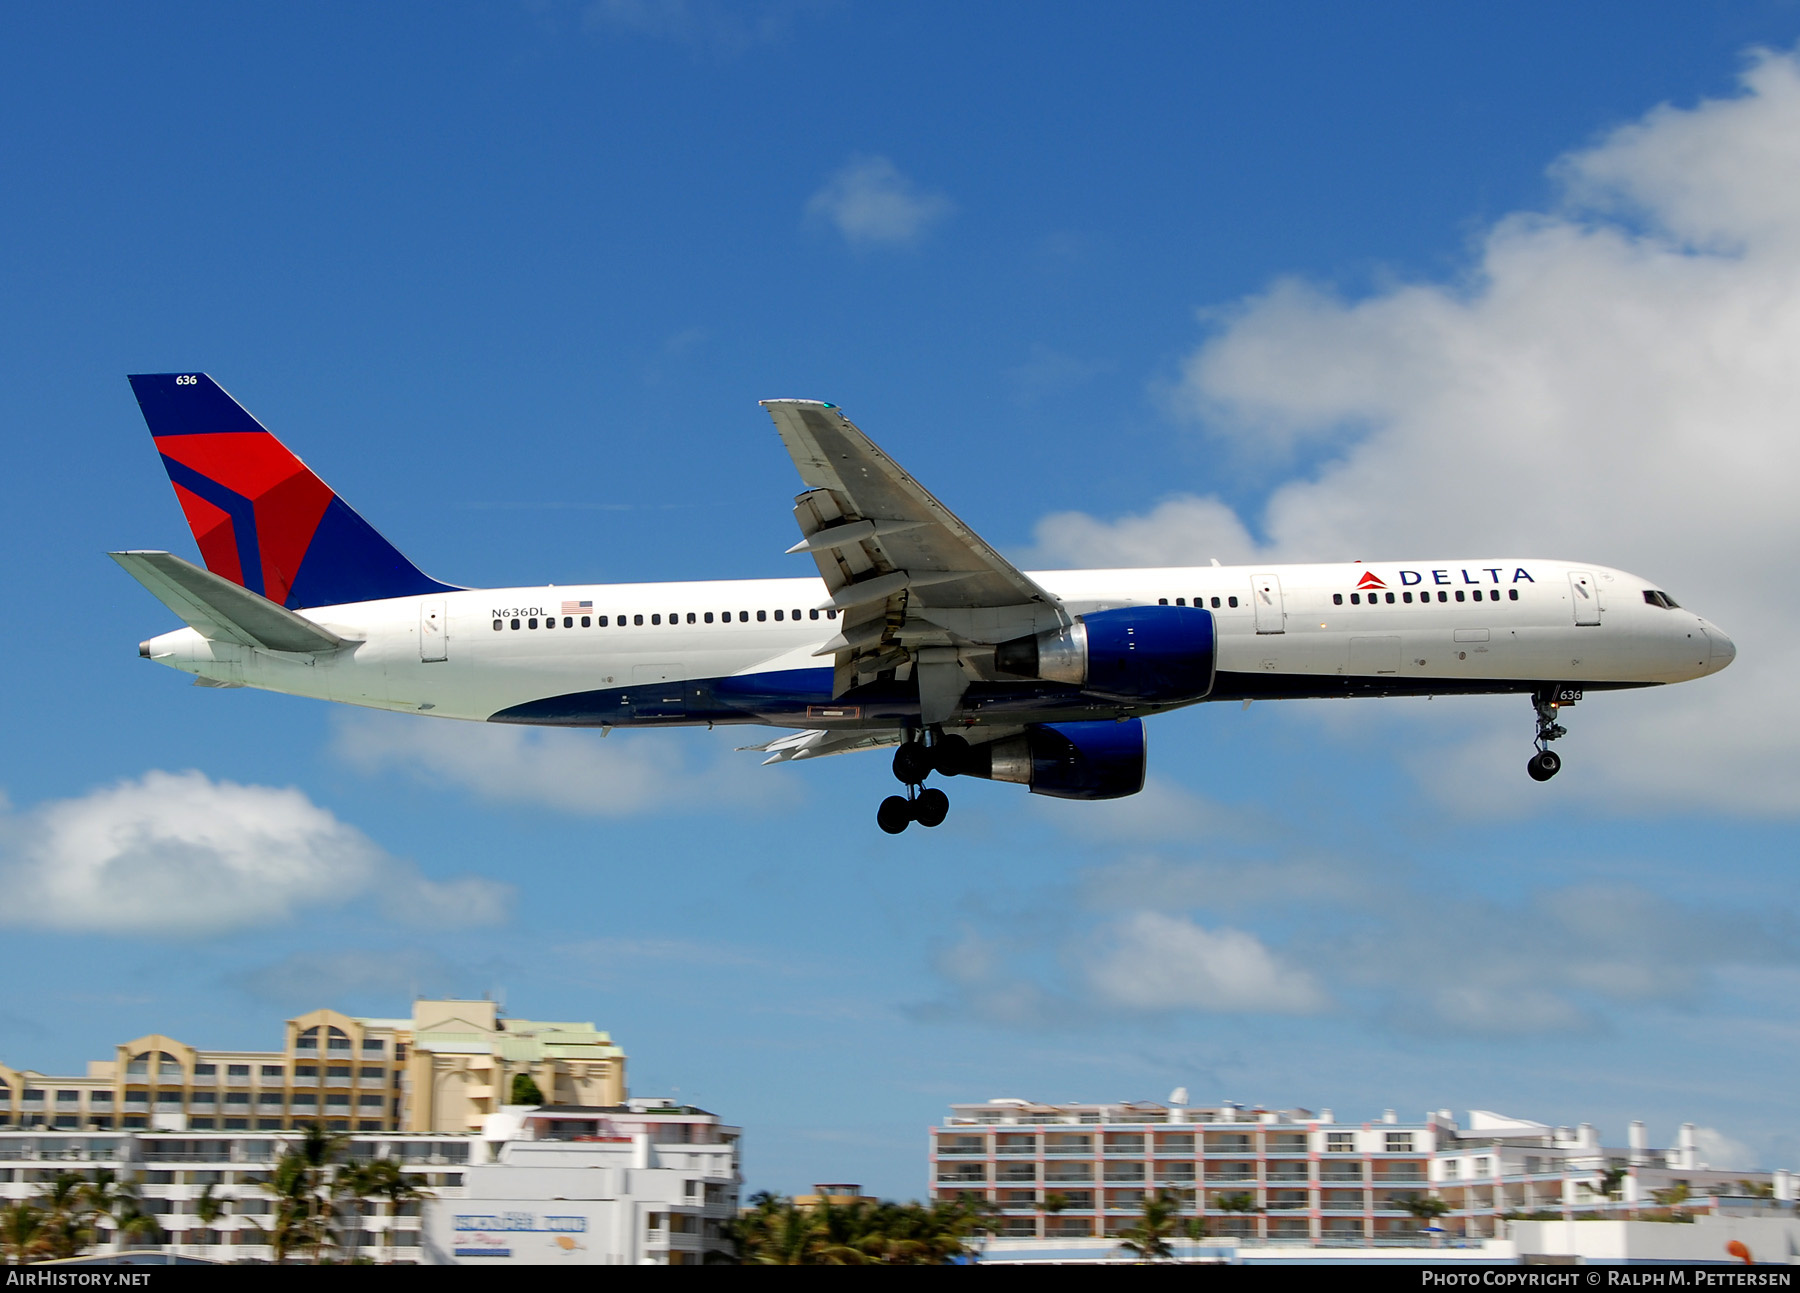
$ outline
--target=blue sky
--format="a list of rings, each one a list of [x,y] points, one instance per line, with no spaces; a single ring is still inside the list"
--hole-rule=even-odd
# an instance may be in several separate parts
[[[1168,1093],[1332,1108],[1343,1118],[1474,1105],[1557,1122],[1705,1124],[1723,1163],[1800,1167],[1790,1076],[1800,1053],[1800,941],[1792,877],[1799,617],[1774,597],[1793,551],[1800,326],[1800,12],[1791,4],[1343,8],[1335,5],[1111,7],[541,2],[316,8],[65,5],[13,13],[0,63],[5,510],[13,627],[0,750],[0,1057],[61,1071],[153,1029],[203,1045],[271,1045],[284,1014],[317,1006],[394,1014],[410,992],[501,994],[518,1015],[593,1019],[625,1045],[639,1093],[677,1091],[745,1124],[753,1188],[856,1178],[896,1196],[924,1188],[923,1129],[953,1099],[1155,1099]],[[135,642],[172,625],[103,552],[192,546],[122,375],[189,368],[209,370],[428,572],[467,585],[790,575],[792,468],[755,400],[792,395],[832,399],[992,541],[1028,563],[1093,565],[1510,552],[1596,561],[1649,575],[1738,638],[1732,671],[1667,693],[1597,698],[1577,710],[1556,783],[1526,782],[1530,715],[1522,699],[1202,708],[1151,725],[1152,787],[1120,805],[1055,804],[997,785],[957,784],[949,823],[889,840],[872,827],[889,776],[879,756],[768,770],[732,750],[755,732],[538,737],[344,712],[281,696],[196,690],[134,658]],[[233,875],[201,919],[169,877],[205,886]],[[115,833],[112,853],[72,843],[84,821]],[[229,840],[203,825],[261,822]]]

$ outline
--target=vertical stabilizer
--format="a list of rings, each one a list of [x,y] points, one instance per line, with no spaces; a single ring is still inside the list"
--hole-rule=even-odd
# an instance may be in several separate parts
[[[133,375],[128,377],[208,570],[281,605],[293,609],[448,591],[450,587],[422,573],[207,374],[172,374]]]

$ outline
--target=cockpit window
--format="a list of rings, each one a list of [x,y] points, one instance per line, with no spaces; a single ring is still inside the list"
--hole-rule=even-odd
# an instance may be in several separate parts
[[[1667,609],[1677,609],[1679,604],[1665,592],[1654,590],[1644,590],[1644,599],[1648,604]]]

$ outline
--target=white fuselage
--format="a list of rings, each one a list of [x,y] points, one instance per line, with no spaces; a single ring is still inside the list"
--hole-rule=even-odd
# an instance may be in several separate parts
[[[831,692],[830,657],[816,654],[841,626],[822,609],[828,590],[817,578],[469,590],[310,609],[302,614],[352,643],[334,654],[292,655],[212,642],[188,628],[147,641],[142,653],[214,685],[247,686],[364,706],[463,719],[589,725],[748,722],[789,726],[895,726],[894,709],[822,713]],[[1645,600],[1652,584],[1624,572],[1590,564],[1510,558],[1478,561],[1061,571],[1032,574],[1073,615],[1157,603],[1203,605],[1214,613],[1218,644],[1215,698],[1527,691],[1544,684],[1624,687],[1679,682],[1718,671],[1736,654],[1726,635],[1690,611]],[[1003,691],[1006,684],[971,657],[964,668]],[[973,699],[957,721],[988,721]]]

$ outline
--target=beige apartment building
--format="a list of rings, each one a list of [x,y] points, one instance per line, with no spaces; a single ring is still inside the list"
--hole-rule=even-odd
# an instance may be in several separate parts
[[[286,1021],[283,1048],[273,1051],[206,1050],[157,1033],[118,1045],[112,1059],[90,1061],[84,1076],[56,1076],[0,1065],[0,1129],[215,1131],[281,1131],[323,1121],[328,1129],[353,1132],[464,1133],[479,1131],[484,1117],[507,1103],[514,1076],[529,1073],[548,1105],[619,1105],[625,1101],[625,1054],[592,1024],[503,1018],[492,1000],[417,1000],[408,1018],[362,1018],[319,1009]]]

